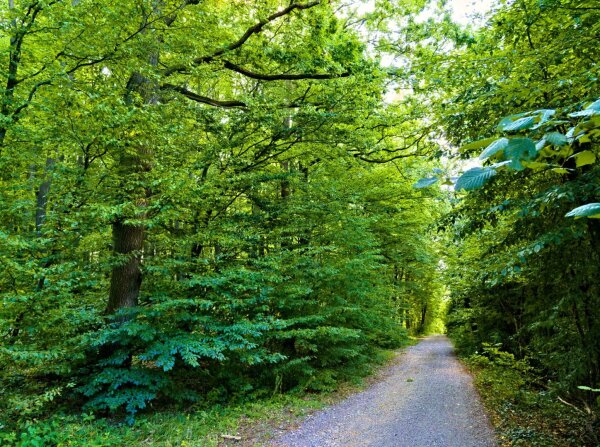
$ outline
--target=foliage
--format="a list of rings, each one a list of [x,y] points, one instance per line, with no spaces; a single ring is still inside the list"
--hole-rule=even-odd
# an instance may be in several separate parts
[[[546,408],[568,407],[558,401],[559,397],[590,416],[586,418],[564,418],[567,424],[583,424],[567,428],[572,432],[585,431],[585,436],[574,437],[570,445],[597,445],[597,400],[592,390],[598,387],[600,321],[598,295],[598,256],[599,230],[597,219],[576,219],[595,216],[599,198],[598,135],[598,47],[590,43],[597,37],[599,11],[594,1],[521,1],[496,3],[482,27],[465,27],[452,23],[449,15],[439,14],[416,26],[421,32],[420,37],[404,36],[395,43],[406,50],[412,88],[429,112],[429,119],[440,127],[440,140],[448,143],[442,163],[465,170],[456,180],[452,194],[452,211],[440,221],[440,227],[447,231],[446,276],[451,298],[447,327],[465,356],[481,352],[486,343],[499,344],[519,361],[525,359],[536,370],[536,382],[549,389]],[[525,422],[514,421],[515,445],[554,445],[552,440],[533,440]],[[497,372],[507,391],[516,378],[512,372]],[[451,169],[434,176],[446,181],[456,175]],[[495,386],[495,391],[506,400],[508,396]],[[516,396],[515,407],[526,397]],[[500,416],[511,419],[509,409]],[[491,407],[502,405],[500,396]]]
[[[171,446],[176,445],[195,447],[217,446],[223,443],[222,434],[240,435],[244,443],[260,445],[267,441],[274,431],[283,426],[292,425],[310,413],[362,389],[367,384],[355,376],[351,383],[343,383],[335,393],[312,393],[294,392],[286,394],[239,396],[224,402],[217,392],[207,395],[193,405],[166,407],[163,411],[138,415],[134,424],[130,426],[108,419],[99,418],[90,412],[77,415],[58,413],[47,419],[25,422],[11,431],[0,432],[1,445],[11,446],[32,445],[30,440],[40,438],[46,443],[40,445],[107,447],[129,445]],[[397,353],[383,350],[372,365],[378,366],[395,358]]]
[[[588,435],[584,428],[587,422],[586,417],[581,413],[560,403],[554,394],[536,386],[540,379],[525,360],[515,360],[513,355],[501,350],[499,345],[485,344],[481,353],[464,358],[475,378],[475,384],[498,432],[502,446],[578,446],[586,443]]]
[[[130,424],[139,413],[172,402],[194,404],[211,395],[218,402],[255,393],[275,394],[293,389],[330,390],[341,380],[364,373],[381,349],[401,346],[409,333],[424,332],[439,315],[442,291],[437,263],[439,246],[430,228],[444,203],[438,192],[415,192],[410,186],[430,163],[419,158],[437,147],[427,131],[413,133],[424,118],[408,104],[384,102],[383,95],[389,80],[379,61],[380,50],[370,51],[362,23],[370,26],[382,10],[362,17],[354,6],[339,2],[225,1],[47,2],[26,0],[1,5],[4,35],[0,60],[0,222],[0,424],[14,428],[56,412],[62,405],[106,416],[124,416]],[[54,430],[43,423],[31,425],[32,435],[54,439]]]

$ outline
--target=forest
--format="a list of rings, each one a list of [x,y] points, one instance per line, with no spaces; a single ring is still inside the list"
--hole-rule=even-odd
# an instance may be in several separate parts
[[[374,372],[392,352],[422,335],[447,332],[475,379],[504,446],[596,446],[600,444],[600,56],[600,7],[595,0],[499,0],[486,5],[451,0],[7,0],[0,5],[0,446],[226,445],[208,438],[195,445],[181,434],[149,432],[151,426],[182,424],[215,413],[221,421],[238,405],[266,406],[293,401],[297,406]],[[455,12],[478,4],[479,12],[462,21]]]

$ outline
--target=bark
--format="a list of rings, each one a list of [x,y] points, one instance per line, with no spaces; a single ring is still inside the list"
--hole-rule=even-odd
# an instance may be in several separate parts
[[[427,307],[428,309],[427,303],[424,303],[421,309],[421,317],[419,331],[422,332],[425,330],[425,326],[427,315]]]
[[[15,89],[19,83],[18,74],[20,68],[23,42],[35,22],[38,15],[41,11],[43,6],[40,2],[34,2],[19,20],[15,19],[10,24],[10,34],[8,57],[8,64],[6,72],[6,82],[0,105],[0,114],[4,120],[0,126],[0,154],[4,145],[9,125],[19,120],[20,112],[26,107],[39,86],[49,83],[47,81],[36,84],[29,92],[29,99],[25,104],[15,108],[13,103],[15,95]],[[8,9],[12,11],[15,7],[14,0],[8,0]]]
[[[111,280],[109,297],[106,312],[112,314],[122,309],[137,306],[142,282],[141,262],[144,245],[144,225],[140,223],[128,223],[128,216],[120,216],[112,222],[113,254],[117,261],[111,272]],[[121,157],[118,168],[123,180],[122,187],[127,185],[127,178],[131,176],[136,177],[150,170],[149,164],[143,160],[148,156],[143,148],[138,148],[135,154],[126,154]],[[136,201],[139,209],[138,215],[132,217],[136,220],[143,220],[145,216],[143,209],[146,203],[149,190],[135,190],[128,199]]]
[[[41,237],[41,233],[43,225],[46,219],[48,196],[50,190],[51,182],[48,176],[49,173],[55,164],[55,160],[49,157],[46,161],[46,170],[44,179],[36,192],[35,232],[37,237]],[[9,331],[10,340],[8,345],[13,345],[17,340],[20,333],[21,325],[25,316],[25,312],[23,311],[17,315],[13,326]],[[43,289],[45,281],[45,276],[43,275],[37,282],[36,290],[40,291]],[[48,260],[43,263],[43,268],[49,267],[50,263]]]
[[[36,204],[35,225],[36,235],[41,238],[42,232],[42,228],[46,220],[47,212],[48,195],[50,191],[51,181],[48,176],[56,162],[53,158],[47,158],[46,163],[46,177],[40,185],[36,194]],[[45,281],[45,276],[44,275],[38,280],[37,289],[42,291]],[[46,260],[43,267],[47,269],[50,265],[50,261]]]
[[[124,309],[137,307],[143,278],[141,269],[142,257],[144,246],[144,225],[139,223],[132,224],[128,222],[128,216],[120,216],[112,223],[113,245],[113,255],[117,258],[117,262],[111,273],[110,292],[106,312],[112,314]],[[143,147],[136,147],[134,151],[123,153],[119,161],[118,170],[126,188],[128,177],[138,179],[151,169],[151,152],[149,148]],[[125,102],[131,106],[135,107],[136,96],[141,97],[144,104],[148,105],[157,104],[159,91],[158,84],[137,71],[133,71],[127,83],[125,95]],[[146,188],[136,188],[128,194],[127,200],[133,200],[140,210],[133,216],[135,220],[143,220],[145,216],[143,209],[151,192]],[[148,50],[147,59],[150,66],[157,68],[159,62],[159,54],[157,48]],[[157,3],[153,5],[153,13],[157,13],[160,5]],[[156,42],[161,43],[161,38],[158,34]]]
[[[281,187],[281,198],[285,200],[286,198],[290,196],[290,184],[288,180],[284,178],[281,182],[280,189]],[[282,161],[280,164],[282,170],[284,174],[289,172],[289,162],[287,161]]]
[[[51,182],[47,175],[55,165],[55,160],[49,157],[46,161],[46,177],[40,185],[36,194],[36,204],[35,225],[36,233],[39,237],[41,234],[42,227],[46,219],[48,196],[50,190]]]
[[[106,313],[110,315],[115,313],[122,309],[136,307],[138,304],[142,281],[141,263],[144,244],[144,225],[128,223],[128,216],[120,216],[112,222],[113,248],[113,256],[118,260],[111,273],[110,290]],[[135,178],[150,170],[150,152],[147,148],[137,147],[135,151],[122,153],[117,168],[123,182],[122,187],[128,188],[127,179],[131,177]],[[145,104],[153,104],[157,103],[156,90],[156,85],[140,73],[133,72],[127,84],[125,99],[128,104],[134,104],[134,95],[139,94],[143,99]],[[143,209],[150,191],[137,189],[136,191],[131,191],[127,199],[136,201],[141,211],[134,218],[139,220],[144,218]],[[151,65],[155,66],[158,62],[158,57],[153,53],[149,58]]]
[[[113,268],[112,272],[109,298],[107,308],[107,313],[112,314],[121,309],[130,308],[137,306],[142,281],[141,262],[141,257],[144,239],[144,227],[141,225],[132,225],[124,223],[122,220],[118,220],[112,225],[113,237],[113,250],[115,255],[120,258],[118,264]]]

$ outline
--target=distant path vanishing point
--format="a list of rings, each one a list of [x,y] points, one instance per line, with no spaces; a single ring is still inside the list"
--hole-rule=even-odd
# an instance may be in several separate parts
[[[273,447],[491,447],[497,445],[494,433],[468,373],[455,357],[451,343],[446,336],[432,336],[426,338],[416,345],[406,349],[388,369],[382,381],[357,394],[329,408],[309,416],[298,429],[287,432],[274,439],[269,445]]]

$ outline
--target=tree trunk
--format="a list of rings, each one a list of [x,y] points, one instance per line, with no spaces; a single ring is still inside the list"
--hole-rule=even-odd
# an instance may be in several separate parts
[[[421,317],[420,321],[419,332],[424,332],[427,315],[427,303],[424,303],[421,309]]]
[[[141,264],[141,257],[144,240],[144,227],[141,225],[134,225],[126,224],[120,219],[113,223],[112,227],[113,237],[113,251],[115,255],[119,257],[119,262],[112,270],[109,298],[106,313],[112,314],[121,309],[130,308],[137,306],[140,289],[142,281]]]
[[[112,270],[109,296],[106,313],[110,315],[120,310],[137,306],[142,282],[141,262],[144,244],[144,225],[125,223],[130,216],[119,216],[112,223],[113,249],[113,255],[118,261]],[[123,180],[121,187],[126,190],[126,200],[134,201],[141,208],[145,206],[149,191],[138,187],[128,190],[127,179],[139,177],[150,170],[150,152],[147,148],[137,147],[135,151],[125,152],[121,155],[117,169]],[[132,73],[127,85],[125,99],[127,104],[134,104],[134,94],[139,94],[143,99],[145,104],[153,104],[157,103],[156,92],[156,85],[147,78],[139,73]],[[141,209],[133,219],[140,220],[145,216]],[[157,57],[154,55],[150,55],[151,65],[157,65]]]
[[[50,190],[51,182],[47,175],[51,171],[55,164],[55,160],[51,158],[47,158],[46,163],[46,177],[40,185],[36,193],[36,203],[35,226],[37,237],[41,236],[41,229],[46,219],[48,196]]]

